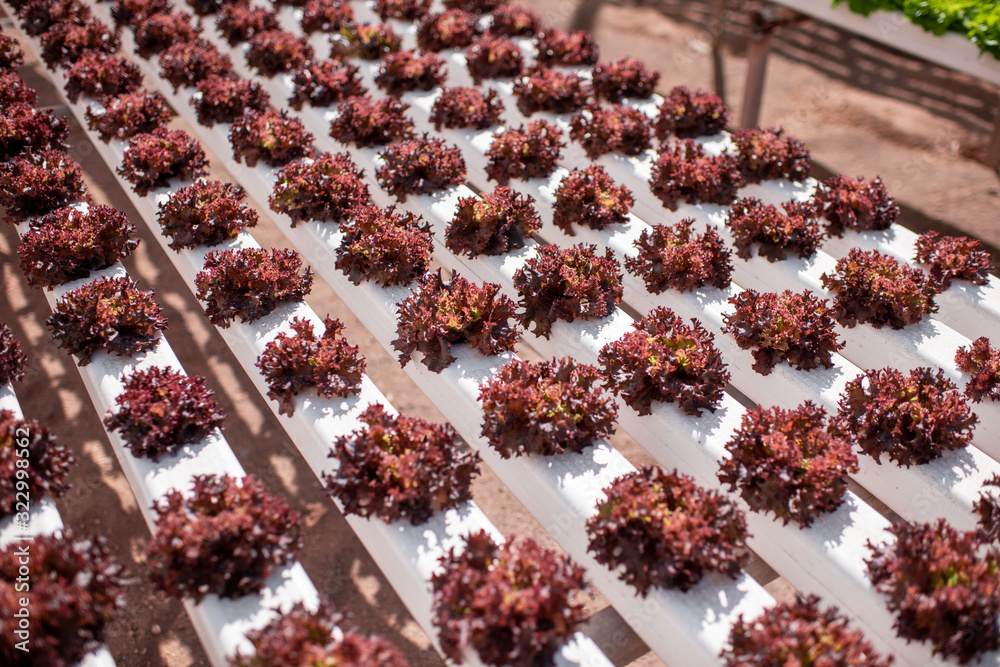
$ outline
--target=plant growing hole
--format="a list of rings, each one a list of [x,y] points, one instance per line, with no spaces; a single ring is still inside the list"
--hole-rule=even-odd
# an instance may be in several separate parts
[[[746,548],[747,530],[744,515],[735,503],[723,494],[698,487],[692,478],[678,472],[666,473],[653,466],[645,466],[613,481],[605,490],[606,499],[597,505],[597,513],[588,520],[586,528],[589,539],[588,550],[598,562],[613,570],[620,568],[619,578],[635,588],[644,598],[652,588],[691,590],[707,573],[717,572],[735,579],[749,555]]]
[[[638,253],[633,256],[627,256],[624,261],[625,267],[631,273],[643,279],[649,292],[657,294],[669,289],[675,289],[682,292],[693,290],[706,286],[722,289],[730,287],[732,273],[731,252],[713,227],[699,235],[691,231],[696,219],[686,218],[672,226],[656,225],[649,229],[644,229],[635,243]]]
[[[208,594],[234,599],[260,591],[274,569],[294,562],[296,552],[302,548],[302,516],[290,508],[284,499],[270,494],[261,482],[252,476],[238,478],[227,475],[195,475],[190,494],[172,489],[153,506],[157,515],[155,532],[146,549],[150,578],[154,585],[171,597],[186,598],[199,602]]]
[[[337,251],[336,267],[346,274],[350,281],[357,285],[366,279],[383,286],[402,285],[409,284],[424,274],[430,261],[433,245],[430,227],[421,217],[406,211],[396,212],[395,206],[384,208],[365,206],[355,212],[353,218],[342,223],[340,227],[343,237]]]
[[[586,589],[583,569],[568,558],[543,547],[531,538],[511,538],[502,545],[497,545],[485,530],[466,536],[464,546],[451,548],[441,559],[442,570],[433,576],[434,606],[432,621],[438,629],[442,650],[448,658],[460,664],[467,648],[475,649],[483,663],[496,666],[523,667],[550,664],[555,653],[575,632],[586,617],[580,597]]]
[[[725,445],[730,457],[722,463],[718,476],[721,483],[727,484],[730,492],[738,489],[741,497],[754,512],[771,512],[785,524],[793,520],[801,527],[808,527],[821,514],[833,511],[843,503],[848,486],[848,476],[859,471],[857,456],[853,453],[851,441],[837,432],[836,426],[823,408],[807,401],[794,409],[770,408],[753,408],[744,413],[740,427]]]
[[[269,314],[282,303],[301,300],[311,291],[312,271],[308,266],[303,274],[298,273],[303,264],[297,252],[287,249],[272,249],[270,253],[263,249],[245,248],[210,252],[206,255],[204,267],[196,276],[197,298],[206,303],[205,314],[215,325],[227,329],[237,317],[242,322],[253,322]]]
[[[479,473],[479,457],[464,446],[457,433],[450,424],[434,424],[420,418],[411,418],[390,414],[381,404],[372,404],[357,418],[363,425],[352,434],[338,437],[334,440],[330,457],[340,460],[336,472],[323,475],[330,494],[342,504],[345,513],[371,518],[376,517],[387,523],[405,520],[416,526],[425,523],[436,513],[458,506],[471,500],[471,482]]]
[[[473,257],[481,255],[500,255],[524,247],[526,238],[541,227],[540,217],[534,206],[535,200],[527,195],[520,195],[506,186],[499,186],[491,193],[486,193],[479,197],[466,197],[459,200],[453,217],[446,231],[446,245],[452,252]]]
[[[834,366],[833,354],[843,348],[845,343],[839,339],[834,322],[834,311],[827,300],[818,297],[808,290],[798,293],[787,290],[781,293],[759,293],[753,290],[745,290],[729,298],[728,302],[736,309],[723,317],[725,324],[722,332],[732,334],[741,349],[751,349],[754,360],[753,369],[762,375],[768,375],[778,363],[784,362],[799,370],[809,370],[820,367],[830,368]]]
[[[89,364],[93,353],[101,349],[119,356],[128,356],[154,348],[157,344],[157,333],[166,327],[167,321],[161,315],[162,308],[152,299],[153,293],[140,291],[128,277],[110,278],[104,277],[64,294],[46,323],[60,347],[78,356],[80,367]]]
[[[600,376],[597,368],[584,364],[578,364],[570,357],[537,363],[516,360],[504,366],[494,378],[480,387],[479,397],[484,413],[482,435],[503,459],[529,454],[550,455],[582,451],[599,440],[610,437],[614,431],[614,422],[617,412],[613,399],[596,387]]]
[[[146,369],[136,371],[124,380],[124,389],[116,398],[117,411],[112,410],[103,418],[108,431],[117,431],[134,456],[158,461],[161,455],[173,456],[185,445],[198,443],[222,424],[226,418],[219,408],[204,377],[186,375],[175,369],[154,366]]]
[[[703,409],[714,412],[722,400],[730,375],[711,334],[696,318],[689,325],[667,308],[657,307],[639,321],[622,338],[607,344],[599,353],[599,362],[608,388],[620,395],[624,402],[641,415],[651,414],[652,402],[674,403],[686,414],[700,416]]]
[[[844,327],[852,327],[860,323],[867,323],[876,328],[888,325],[896,330],[918,322],[926,316],[939,310],[933,299],[937,291],[933,280],[925,273],[901,263],[895,259],[876,250],[866,252],[854,247],[848,255],[838,260],[833,274],[824,273],[821,277],[822,285],[836,295],[836,318]]]
[[[168,199],[159,204],[157,216],[162,233],[171,239],[170,247],[177,251],[198,246],[215,246],[236,237],[241,230],[254,227],[258,221],[258,214],[243,202],[246,192],[241,186],[212,180],[199,180],[174,192]]]
[[[549,245],[539,247],[537,254],[513,275],[513,284],[520,297],[520,304],[525,311],[518,317],[525,328],[535,323],[534,335],[549,337],[553,323],[559,320],[568,321],[601,319],[613,313],[623,294],[620,266],[611,250],[607,249],[603,258],[596,254],[596,245],[579,244],[567,249]]]
[[[68,207],[38,218],[24,236],[18,249],[21,268],[30,286],[49,288],[86,277],[92,272],[107,268],[133,252],[139,242],[130,238],[136,231],[124,213],[107,205],[95,205],[84,211]]]
[[[293,229],[300,222],[317,221],[337,223],[344,223],[360,208],[368,205],[370,200],[368,188],[362,180],[364,172],[358,169],[347,153],[325,154],[311,162],[299,161],[290,163],[281,169],[276,176],[273,190],[269,200],[269,206],[273,211],[289,215]]]
[[[324,333],[318,337],[312,323],[300,317],[291,318],[290,326],[293,333],[283,332],[269,342],[255,363],[269,385],[268,397],[279,403],[279,412],[290,416],[294,414],[293,398],[309,388],[314,388],[319,395],[325,398],[346,397],[360,393],[366,362],[356,346],[351,346],[341,334],[344,324],[328,316],[323,320]]]
[[[397,337],[391,344],[400,353],[399,362],[404,367],[410,360],[413,352],[418,351],[423,354],[423,362],[432,372],[439,372],[456,360],[450,351],[453,344],[467,343],[483,355],[493,355],[512,350],[519,336],[519,328],[509,326],[508,321],[516,316],[514,303],[501,293],[498,285],[487,283],[479,287],[457,274],[446,282],[439,271],[424,276],[417,284],[412,294],[401,302],[397,311]]]

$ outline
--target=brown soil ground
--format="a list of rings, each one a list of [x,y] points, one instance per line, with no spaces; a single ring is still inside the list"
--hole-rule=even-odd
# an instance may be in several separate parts
[[[969,157],[983,156],[1000,91],[963,76],[935,68],[822,26],[809,23],[781,32],[771,61],[761,124],[782,125],[812,148],[819,174],[881,175],[903,207],[903,223],[918,231],[929,228],[977,235],[995,254],[1000,242],[1000,185],[997,174]],[[397,644],[416,667],[443,664],[300,456],[169,262],[140,223],[141,247],[125,265],[144,287],[154,287],[170,321],[167,336],[188,373],[206,376],[228,418],[226,435],[247,471],[264,479],[271,489],[285,494],[307,518],[308,540],[300,558],[320,591],[365,631],[382,635]],[[72,474],[73,489],[58,504],[67,525],[78,533],[103,533],[131,574],[125,609],[108,634],[108,645],[120,666],[184,667],[208,664],[181,605],[154,592],[144,576],[144,550],[149,533],[72,361],[54,345],[43,324],[50,313],[42,294],[28,289],[16,264],[16,234],[8,226],[0,231],[4,294],[0,306],[0,320],[8,322],[33,358],[29,376],[16,389],[26,415],[48,425],[81,459]],[[701,27],[711,3],[692,0],[665,0],[653,6],[608,6],[600,12],[595,30],[605,61],[626,54],[641,56],[662,73],[661,91],[679,84],[710,88],[709,34]],[[319,314],[331,313],[345,321],[347,335],[367,355],[370,376],[402,413],[441,420],[439,413],[327,287],[318,281],[308,301]],[[474,488],[477,501],[503,531],[535,536],[551,544],[538,525],[488,470]],[[596,595],[588,603],[594,614],[592,633],[616,664],[661,665],[632,640],[617,615]],[[96,201],[110,203],[135,216],[135,211],[78,127],[72,135],[72,156],[83,163]],[[746,2],[727,17],[726,65],[729,84],[727,100],[738,110],[745,68]],[[576,6],[575,0],[537,0],[531,3],[552,24],[565,28]],[[24,66],[21,73],[41,92],[41,104],[60,104],[36,61]],[[765,567],[755,563],[751,570],[778,596],[787,596],[790,590]],[[265,223],[253,233],[263,245],[287,246],[279,231]],[[649,460],[632,442],[620,437],[614,441],[638,465]]]

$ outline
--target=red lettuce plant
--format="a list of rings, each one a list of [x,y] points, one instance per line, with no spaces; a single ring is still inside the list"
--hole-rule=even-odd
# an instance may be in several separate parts
[[[353,22],[354,14],[350,4],[341,0],[307,0],[303,6],[303,16],[300,24],[303,31],[307,36],[317,32],[326,33],[334,33]]]
[[[232,47],[248,41],[256,35],[264,32],[281,29],[276,13],[270,9],[235,3],[225,5],[220,9],[216,18],[216,27]]]
[[[471,45],[480,33],[479,18],[476,14],[459,9],[451,9],[440,13],[428,15],[421,19],[417,28],[417,43],[421,50],[433,52],[437,52],[448,49],[463,49]]]
[[[499,546],[485,530],[466,536],[464,545],[453,547],[440,559],[443,569],[432,577],[434,596],[433,623],[438,629],[442,651],[449,658],[459,664],[468,648],[474,649],[483,663],[496,666],[523,667],[551,664],[553,656],[565,642],[569,640],[586,617],[581,597],[586,588],[584,570],[567,557],[543,547],[532,539],[510,537]]]
[[[8,106],[22,103],[33,107],[37,102],[37,96],[36,91],[32,88],[15,72],[5,72],[0,69],[0,107],[5,108]]]
[[[113,140],[126,141],[138,134],[148,133],[168,123],[173,114],[164,97],[159,92],[142,89],[121,95],[107,100],[102,112],[95,113],[94,106],[88,107],[85,116],[89,128],[97,134],[102,141],[107,142]]]
[[[57,24],[67,22],[81,25],[91,18],[91,11],[89,7],[75,0],[24,0],[26,1],[12,3],[15,7],[23,31],[30,37],[38,37]]]
[[[46,215],[36,221],[28,232],[24,234],[18,249],[21,269],[32,287],[52,287],[86,277],[92,272],[106,268],[131,254],[139,242],[130,238],[136,230],[123,212],[107,205],[90,206],[86,212],[67,207]]]
[[[55,436],[48,429],[34,420],[19,419],[11,410],[0,410],[0,518],[12,517],[32,501],[37,502],[44,496],[61,497],[71,486],[67,481],[70,469],[76,462],[76,458],[68,448],[57,443]]]
[[[233,78],[227,75],[209,75],[196,83],[197,93],[191,97],[190,102],[196,111],[199,123],[210,128],[217,123],[232,123],[245,112],[250,111],[262,113],[270,109],[270,95],[259,83],[244,79]]]
[[[424,276],[417,284],[412,295],[402,301],[397,311],[397,337],[391,344],[400,353],[399,360],[402,367],[410,361],[413,352],[418,351],[423,354],[423,362],[432,372],[439,372],[456,360],[450,351],[453,344],[467,343],[483,355],[493,355],[512,350],[519,337],[518,326],[511,327],[507,322],[515,316],[515,305],[509,298],[502,294],[498,285],[487,283],[479,287],[455,273],[450,281],[443,281],[440,270]]]
[[[120,39],[102,22],[96,19],[89,19],[82,24],[67,22],[57,23],[40,36],[41,50],[40,57],[50,69],[63,64],[68,66],[89,51],[111,55],[115,54],[120,49]]]
[[[228,328],[237,317],[243,322],[253,322],[269,314],[282,303],[302,300],[311,289],[313,272],[307,267],[304,273],[299,273],[302,262],[297,252],[287,249],[272,249],[270,253],[263,249],[246,248],[237,250],[212,251],[206,255],[204,267],[196,276],[197,298],[206,303],[205,313],[212,323],[222,328]]]
[[[24,63],[24,54],[17,40],[9,35],[0,35],[0,70],[15,70]]]
[[[988,283],[988,273],[994,269],[992,258],[979,241],[966,236],[942,236],[936,231],[927,231],[919,236],[916,246],[916,261],[930,266],[929,271],[931,277],[941,291],[947,290],[953,279],[965,280],[975,285],[984,285]]]
[[[414,51],[400,51],[386,55],[374,82],[389,95],[399,97],[405,92],[416,91],[431,91],[443,83],[447,75],[444,61],[434,53],[418,53]]]
[[[966,395],[977,404],[987,398],[992,401],[1000,401],[1000,351],[992,347],[989,340],[985,337],[979,337],[968,348],[964,346],[959,347],[955,355],[955,363],[962,372],[971,375],[965,389]]]
[[[778,363],[785,362],[790,366],[799,370],[809,370],[820,367],[830,368],[834,366],[832,355],[846,345],[839,338],[834,325],[834,310],[827,300],[819,298],[808,290],[798,293],[786,290],[781,293],[759,293],[753,290],[745,290],[729,298],[728,303],[734,307],[734,312],[724,316],[724,333],[731,333],[741,349],[751,349],[754,360],[753,369],[762,375],[768,375]]]
[[[171,239],[170,247],[177,251],[198,246],[214,246],[236,237],[241,230],[254,227],[258,221],[257,212],[242,202],[247,192],[240,186],[215,180],[199,180],[192,184],[179,189],[158,206],[158,221],[163,234]]]
[[[730,457],[722,463],[718,475],[720,482],[728,485],[730,492],[739,489],[740,496],[753,511],[764,513],[771,512],[785,524],[793,520],[802,527],[808,527],[821,514],[833,511],[843,503],[848,486],[848,476],[859,471],[858,460],[852,449],[852,442],[839,433],[823,408],[808,401],[794,409],[788,410],[776,407],[770,409],[754,408],[744,413],[740,427],[725,445]]]
[[[879,176],[867,182],[862,177],[852,180],[837,175],[824,181],[818,185],[812,200],[812,206],[816,215],[826,219],[826,230],[829,235],[840,237],[848,229],[858,231],[887,229],[894,223],[899,214],[899,208]]]
[[[466,49],[465,54],[468,70],[475,84],[478,85],[485,80],[515,78],[521,75],[523,68],[523,57],[519,46],[510,39],[502,36],[491,36],[487,35],[476,40]]]
[[[614,104],[620,103],[624,98],[645,99],[651,97],[660,78],[660,74],[656,72],[651,72],[641,60],[626,56],[610,63],[594,65],[592,75],[592,84],[597,97]]]
[[[654,466],[646,466],[615,479],[605,490],[606,499],[597,504],[597,513],[588,520],[586,528],[589,539],[588,551],[611,570],[622,569],[618,577],[635,588],[644,598],[652,588],[691,590],[707,573],[718,572],[735,579],[749,555],[746,547],[747,529],[744,515],[735,502],[719,492],[707,490],[697,485],[693,478],[675,471],[667,473]]]
[[[579,74],[569,71],[563,72],[550,69],[542,65],[536,65],[526,71],[524,75],[515,81],[512,92],[517,99],[518,109],[527,117],[536,112],[549,112],[559,114],[567,114],[576,112],[585,107],[591,99],[593,91],[590,85]]]
[[[484,130],[501,124],[504,107],[495,90],[489,89],[485,92],[477,88],[465,87],[444,88],[435,100],[429,120],[439,132],[443,128]]]
[[[325,154],[311,162],[299,161],[288,164],[278,172],[268,204],[273,211],[286,214],[290,217],[294,228],[300,222],[315,221],[343,223],[370,201],[369,191],[362,179],[364,172],[358,169],[347,153]]]
[[[343,323],[328,316],[323,321],[324,333],[317,337],[313,324],[306,319],[295,317],[289,322],[292,333],[282,332],[268,343],[255,363],[269,386],[268,397],[279,403],[279,412],[290,416],[294,414],[293,397],[312,387],[321,397],[330,398],[352,396],[360,392],[366,362],[356,346],[351,346],[342,334]]]
[[[377,100],[367,95],[346,98],[338,107],[338,116],[331,122],[330,137],[346,144],[352,143],[361,148],[384,145],[394,142],[413,138],[413,122],[405,113],[409,105],[389,96]]]
[[[491,23],[487,34],[511,37],[524,37],[533,36],[541,28],[541,19],[535,11],[526,7],[514,5],[500,4],[491,11]]]
[[[713,227],[709,227],[705,233],[698,235],[692,232],[694,218],[685,218],[673,226],[657,225],[648,230],[644,229],[635,243],[637,255],[625,257],[624,264],[628,271],[644,280],[649,293],[658,294],[670,288],[683,292],[700,288],[707,285],[720,289],[729,288],[732,273],[731,252]]]
[[[172,84],[175,94],[181,87],[192,87],[210,76],[232,77],[232,62],[228,56],[219,52],[212,43],[200,38],[187,41],[175,43],[159,54],[158,61],[161,76]]]
[[[403,40],[386,24],[352,23],[341,27],[339,37],[332,40],[332,52],[331,57],[339,56],[373,61],[378,60],[390,53],[399,51]]]
[[[443,5],[449,9],[457,9],[478,14],[487,14],[506,2],[506,0],[443,0]]]
[[[797,597],[796,602],[783,602],[767,609],[751,620],[744,620],[742,613],[731,629],[727,646],[720,655],[726,667],[772,667],[778,665],[805,665],[828,664],[832,667],[890,667],[893,661],[892,657],[886,658],[879,654],[860,630],[851,627],[849,619],[832,606],[821,611],[819,596]]]
[[[302,546],[303,518],[279,496],[271,495],[262,483],[251,475],[241,479],[225,475],[194,475],[192,493],[184,494],[174,488],[154,505],[157,515],[156,530],[146,550],[152,583],[172,597],[193,599],[196,603],[209,594],[235,599],[261,590],[274,569],[294,562],[296,553]]]
[[[838,321],[845,327],[852,327],[859,323],[867,323],[876,328],[888,325],[895,329],[919,322],[925,316],[938,311],[934,299],[936,288],[934,282],[928,275],[876,250],[866,252],[858,248],[852,248],[846,257],[839,258],[834,274],[824,273],[821,277],[823,286],[835,294],[837,310],[836,315]]]
[[[98,101],[134,91],[141,87],[143,76],[135,64],[119,56],[110,56],[99,51],[86,52],[67,69],[66,74],[65,93],[70,102],[76,103],[83,94]]]
[[[484,194],[479,197],[466,197],[459,200],[453,217],[445,233],[447,247],[456,254],[464,253],[470,257],[482,255],[501,255],[524,246],[526,238],[541,227],[540,217],[534,206],[535,200],[527,195],[520,195],[506,186],[499,186],[494,192]]]
[[[574,169],[563,179],[555,193],[555,200],[553,206],[553,223],[567,234],[573,237],[575,225],[600,231],[611,225],[626,222],[634,200],[631,191],[626,187],[617,185],[601,165],[592,165],[584,169]]]
[[[145,196],[154,189],[168,186],[172,179],[193,180],[207,175],[209,165],[199,141],[182,129],[170,130],[165,127],[160,127],[149,133],[136,135],[131,138],[123,155],[122,162],[116,170],[118,174],[131,183],[135,192],[140,196]]]
[[[157,347],[157,332],[167,327],[167,320],[161,316],[162,309],[153,299],[153,291],[144,292],[137,289],[135,283],[127,277],[110,278],[104,277],[64,294],[46,323],[60,347],[77,356],[81,367],[89,364],[93,353],[101,349],[119,356],[128,356]]]
[[[746,197],[735,202],[728,213],[726,225],[731,231],[737,256],[750,260],[755,246],[758,255],[772,262],[786,259],[790,251],[800,258],[809,258],[815,254],[822,242],[823,234],[817,222],[792,206],[786,206],[786,213],[782,213],[778,208],[752,197]]]
[[[364,95],[365,90],[359,78],[359,68],[346,62],[331,60],[309,62],[292,74],[293,93],[288,102],[292,108],[299,110],[306,104],[319,108],[325,108],[344,101],[352,97]]]
[[[667,141],[670,137],[689,138],[715,135],[725,130],[731,121],[730,112],[720,97],[716,93],[702,90],[692,91],[684,86],[676,86],[665,97],[654,125],[657,138],[661,141]]]
[[[607,386],[621,396],[624,402],[641,415],[651,414],[652,401],[675,403],[685,414],[700,416],[702,408],[714,412],[723,397],[730,375],[714,342],[714,337],[696,318],[688,325],[668,308],[658,307],[633,325],[634,329],[621,338],[606,345],[598,355]]]
[[[156,14],[173,12],[173,6],[171,0],[114,0],[111,4],[110,11],[116,30],[137,25]]]
[[[98,650],[104,642],[106,627],[116,618],[123,603],[123,568],[117,563],[103,538],[77,538],[68,530],[59,535],[36,537],[26,543],[13,542],[8,548],[0,550],[0,599],[4,599],[5,613],[0,623],[0,662],[11,667],[36,667],[40,665],[67,667],[78,664],[86,655]],[[13,614],[19,597],[27,597],[27,626],[19,625]],[[18,627],[27,631],[30,637],[30,652],[17,647],[18,638],[14,631]],[[22,590],[24,581],[30,582],[30,596]],[[30,555],[26,564],[23,548],[28,548]]]
[[[32,152],[5,162],[0,162],[0,205],[5,206],[7,222],[19,222],[28,218],[41,215],[65,206],[74,201],[89,201],[79,164],[63,153],[55,150],[43,150]]]
[[[213,398],[213,393],[207,386],[207,380],[200,376],[188,376],[175,369],[156,366],[136,371],[124,380],[124,389],[116,398],[117,410],[109,411],[103,422],[110,431],[117,431],[134,456],[158,461],[160,456],[174,456],[184,445],[198,443],[224,422],[226,417]]]
[[[0,160],[7,161],[28,151],[43,151],[48,150],[63,151],[68,148],[66,141],[69,130],[65,117],[55,117],[51,110],[39,110],[22,103],[6,107],[0,111]]]
[[[422,138],[404,140],[387,146],[378,156],[382,163],[376,173],[380,185],[388,193],[403,203],[410,194],[430,194],[465,183],[466,166],[460,149],[439,138],[428,138],[425,132]]]
[[[307,39],[279,29],[257,33],[249,41],[249,45],[245,55],[247,65],[259,75],[268,78],[284,73],[291,72],[304,66],[314,58],[315,54]]]
[[[247,110],[233,122],[230,128],[229,138],[234,158],[237,162],[244,162],[252,169],[259,161],[271,167],[282,167],[291,161],[314,156],[313,136],[305,127],[300,118],[289,116],[286,110],[279,111],[270,108],[264,111]]]
[[[28,365],[29,357],[22,351],[20,343],[6,323],[0,322],[0,385],[6,385],[23,380],[25,375],[24,369]]]
[[[935,524],[895,523],[889,529],[895,539],[879,544],[867,543],[872,556],[867,562],[869,578],[877,591],[887,597],[888,608],[896,614],[895,628],[902,638],[932,643],[934,652],[946,658],[955,658],[964,666],[983,653],[1000,648],[1000,579],[997,575],[1000,564],[1000,548],[985,545],[974,531],[960,532],[940,518]]]
[[[730,136],[737,149],[739,167],[746,183],[756,183],[767,180],[783,178],[794,181],[804,181],[812,170],[812,160],[810,152],[802,142],[794,138],[783,136],[784,128],[775,128],[759,129],[749,128],[736,131]]]
[[[330,495],[341,503],[344,513],[358,515],[368,518],[376,517],[387,523],[404,520],[416,525],[425,523],[437,512],[458,506],[471,500],[471,482],[479,473],[479,455],[467,449],[451,424],[435,424],[420,418],[410,418],[388,413],[380,403],[369,406],[357,419],[363,425],[352,434],[336,437],[329,457],[338,459],[339,466],[335,473],[323,475]]]
[[[495,134],[487,153],[488,163],[485,171],[489,179],[496,181],[501,185],[507,185],[511,179],[526,179],[546,177],[555,170],[563,146],[562,133],[555,125],[543,120],[539,120],[516,128],[507,128]]]
[[[177,42],[184,42],[197,38],[200,34],[202,29],[200,25],[192,25],[191,15],[185,12],[158,13],[150,16],[134,26],[134,41],[136,46],[135,53],[144,59],[148,59],[158,54]]]
[[[703,147],[688,139],[661,151],[653,167],[650,188],[668,210],[675,211],[682,200],[690,204],[705,203],[721,205],[729,205],[736,199],[737,191],[744,183],[736,160],[732,155],[706,156]]]
[[[623,294],[621,267],[609,248],[603,258],[596,254],[596,245],[579,244],[566,249],[551,245],[539,247],[536,256],[528,260],[513,276],[513,284],[520,297],[520,304],[525,311],[519,315],[520,323],[527,328],[534,322],[536,335],[549,337],[553,323],[558,320],[568,321],[601,319],[614,311]]]
[[[423,18],[429,11],[433,0],[375,0],[375,5],[374,9],[383,21],[393,19],[410,22],[417,21]]]
[[[547,29],[535,35],[535,43],[537,50],[537,62],[547,66],[584,66],[597,64],[599,56],[599,47],[592,34],[585,30],[580,30],[569,33],[556,29]]]
[[[315,611],[308,611],[301,601],[276,617],[262,628],[249,631],[246,635],[254,649],[252,654],[239,653],[229,659],[229,667],[297,667],[307,660],[313,664],[343,667],[409,667],[407,660],[390,642],[375,636],[366,637],[354,631],[342,631],[337,627],[344,622],[344,617],[322,602]]]
[[[516,360],[504,366],[494,378],[480,387],[479,397],[484,413],[482,435],[503,459],[530,454],[547,456],[568,452],[581,452],[598,440],[611,437],[617,410],[613,398],[598,389],[599,371],[592,366],[577,363],[570,357],[537,363]]]
[[[972,443],[974,425],[978,422],[958,388],[942,371],[923,367],[911,370],[908,377],[896,369],[869,370],[848,382],[838,404],[838,427],[845,437],[853,438],[864,453],[872,457],[880,464],[883,453],[892,461],[904,467],[924,464],[939,458],[948,451],[965,447]]]
[[[1000,475],[995,474],[984,482],[982,491],[974,506],[974,512],[978,517],[978,535],[983,540],[995,544],[1000,543],[1000,496],[995,492],[989,492],[988,487],[1000,488]]]
[[[341,223],[340,227],[343,237],[337,251],[336,266],[356,285],[366,280],[385,286],[410,284],[426,272],[431,256],[433,244],[430,226],[419,216],[406,211],[396,212],[395,206],[384,208],[365,206],[355,212],[353,218]]]
[[[648,118],[637,109],[617,104],[603,107],[594,105],[575,114],[571,121],[570,137],[582,146],[590,159],[594,160],[607,153],[620,153],[626,155],[639,155],[651,147],[651,131]]]

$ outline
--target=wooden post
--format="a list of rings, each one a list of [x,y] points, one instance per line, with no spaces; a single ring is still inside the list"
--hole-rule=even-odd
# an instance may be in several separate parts
[[[1000,169],[1000,114],[998,114],[994,127],[992,136],[985,160],[986,165],[994,169]]]
[[[750,38],[747,55],[748,67],[742,111],[740,121],[740,128],[753,128],[758,126],[760,110],[765,82],[767,61],[770,45],[770,31],[759,33],[755,32]]]
[[[714,87],[715,91],[724,102],[726,97],[725,86],[725,75],[721,49],[724,32],[724,18],[727,6],[727,0],[716,0],[711,23],[709,27],[712,36],[711,45],[713,69]]]
[[[771,34],[779,27],[795,24],[807,18],[803,15],[790,9],[769,7],[752,13],[751,34],[748,46],[748,69],[740,124],[741,128],[752,128],[758,126],[766,72],[767,59],[769,54]]]
[[[597,15],[605,1],[603,0],[582,0],[574,13],[570,23],[571,30],[585,30],[592,31],[593,26]]]

